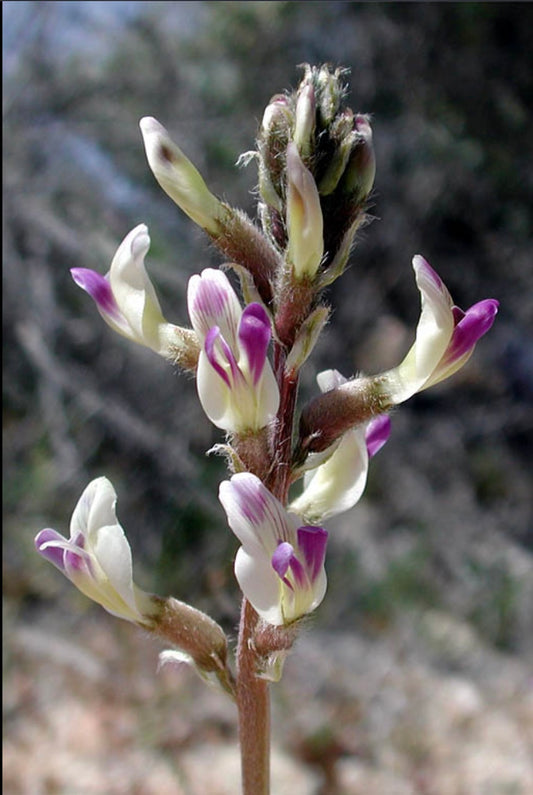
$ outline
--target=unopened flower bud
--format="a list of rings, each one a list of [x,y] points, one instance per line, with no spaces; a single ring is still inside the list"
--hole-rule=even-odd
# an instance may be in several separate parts
[[[355,235],[362,219],[357,216],[355,220],[337,244],[335,255],[320,274],[319,285],[321,289],[332,283],[344,273],[353,246]]]
[[[344,174],[342,182],[342,190],[351,195],[354,203],[361,204],[366,200],[373,186],[376,172],[376,163],[372,140],[372,130],[367,116],[359,114],[355,118],[354,129],[356,133],[356,137]]]
[[[266,207],[275,209],[280,214],[283,212],[283,202],[275,187],[270,173],[261,159],[258,168],[258,182],[259,194]]]
[[[342,70],[337,69],[333,74],[328,66],[324,65],[318,71],[315,78],[317,87],[318,98],[318,106],[323,126],[326,127],[331,124],[339,109],[344,91],[343,87],[340,81]]]
[[[301,90],[298,96],[296,104],[295,124],[293,137],[302,158],[305,162],[309,158],[312,152],[312,145],[315,126],[316,111],[315,93],[312,84],[306,84]]]
[[[259,192],[262,199],[268,206],[273,207],[279,212],[283,211],[282,194],[284,156],[294,122],[294,114],[290,107],[288,98],[282,95],[276,95],[271,100],[264,113],[258,139],[259,165]]]
[[[316,274],[320,265],[324,251],[323,230],[323,220],[320,199],[314,178],[301,160],[296,144],[290,143],[287,150],[287,178],[288,182],[287,199],[287,212],[288,246],[286,256],[293,269],[296,280],[312,279]]]
[[[264,301],[268,302],[272,298],[270,281],[278,266],[279,257],[276,250],[244,212],[232,208],[217,199],[208,189],[201,175],[180,149],[170,138],[164,127],[151,117],[141,119],[140,123],[149,164],[159,184],[190,218],[203,228],[226,257],[250,271]]]
[[[318,181],[318,188],[321,196],[329,196],[336,188],[344,173],[356,141],[356,133],[352,130],[349,134],[344,136],[336,145],[329,158],[325,161],[326,165],[325,170],[322,172]]]
[[[311,353],[329,317],[329,307],[320,305],[305,319],[298,331],[293,345],[285,363],[285,371],[289,374],[294,374],[300,369]]]
[[[140,122],[148,162],[156,179],[162,188],[192,220],[211,234],[217,235],[219,228],[219,221],[224,218],[227,209],[208,189],[200,173],[169,136],[165,128],[153,117],[144,117]]]
[[[269,140],[283,134],[288,136],[291,122],[292,114],[290,110],[288,98],[282,94],[278,94],[271,99],[264,112],[261,127],[261,135]]]

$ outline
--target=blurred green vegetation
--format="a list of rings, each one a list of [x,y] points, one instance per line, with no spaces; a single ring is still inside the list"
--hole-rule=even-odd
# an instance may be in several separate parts
[[[494,644],[517,650],[531,649],[529,598],[533,537],[531,490],[533,368],[531,208],[533,178],[531,126],[533,6],[525,3],[413,3],[295,2],[95,3],[4,3],[4,552],[5,593],[25,606],[60,597],[42,584],[59,580],[32,551],[33,534],[48,524],[65,533],[74,504],[89,479],[105,473],[118,489],[118,514],[132,543],[140,584],[208,608],[229,624],[237,619],[237,592],[231,569],[236,541],[229,533],[215,495],[225,471],[222,460],[204,454],[221,437],[202,415],[192,382],[149,353],[112,334],[70,279],[69,268],[80,265],[105,272],[119,242],[140,221],[148,223],[153,241],[147,263],[169,320],[186,324],[185,290],[190,274],[221,263],[204,238],[157,187],[145,159],[137,122],[144,115],[156,116],[199,168],[214,191],[254,215],[254,172],[234,166],[239,154],[252,148],[264,107],[272,95],[298,84],[302,62],[339,64],[351,70],[348,104],[356,111],[372,113],[378,168],[372,210],[377,219],[363,232],[348,273],[329,291],[334,315],[303,380],[301,402],[315,392],[315,373],[334,366],[347,375],[362,369],[378,371],[413,329],[420,309],[409,263],[414,253],[423,253],[441,274],[461,307],[491,296],[502,302],[496,325],[463,373],[441,387],[419,396],[393,416],[393,438],[376,459],[365,500],[344,519],[354,530],[331,535],[330,590],[322,615],[339,623],[357,614],[361,624],[385,626],[402,609],[440,605],[473,621]],[[377,569],[371,569],[363,529],[371,537]],[[390,551],[402,533],[409,538],[405,550]],[[110,6],[107,19],[94,16],[95,8]]]

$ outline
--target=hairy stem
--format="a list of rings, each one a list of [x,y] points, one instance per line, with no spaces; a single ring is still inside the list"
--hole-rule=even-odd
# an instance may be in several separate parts
[[[253,633],[259,617],[249,602],[244,598],[242,605],[237,656],[238,673],[237,684],[237,701],[239,720],[239,735],[241,755],[242,789],[243,795],[269,795],[270,789],[270,711],[268,683],[256,676],[257,655],[253,643]]]
[[[270,491],[285,505],[288,498],[288,492],[291,481],[292,449],[294,416],[298,387],[298,377],[290,377],[285,374],[280,383],[280,407],[278,413],[278,419],[273,442],[274,458],[274,464],[271,468],[266,484]]]
[[[257,676],[258,653],[254,642],[259,616],[245,598],[242,605],[237,654],[237,695],[243,795],[270,795],[270,709],[268,683]],[[280,406],[271,442],[272,458],[266,470],[268,474],[263,480],[272,493],[285,505],[287,501],[291,472],[293,427],[299,376],[290,377],[285,371],[286,352],[282,346],[277,344],[274,351],[274,364],[280,392]],[[246,439],[240,445],[246,447]]]

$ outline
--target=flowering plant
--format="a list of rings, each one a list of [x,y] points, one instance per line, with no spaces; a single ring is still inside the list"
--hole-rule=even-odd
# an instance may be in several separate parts
[[[333,368],[318,374],[319,394],[302,407],[296,422],[299,376],[330,316],[325,289],[343,275],[358,230],[367,220],[366,210],[376,170],[369,116],[345,108],[344,70],[308,66],[296,91],[273,97],[264,113],[255,150],[242,156],[245,162],[255,161],[258,169],[258,223],[212,194],[201,175],[157,120],[145,117],[140,124],[148,162],[159,185],[208,236],[225,258],[224,270],[208,268],[190,278],[187,297],[190,325],[176,326],[165,319],[144,262],[151,243],[147,227],[140,223],[123,240],[105,276],[82,267],[72,269],[73,280],[93,298],[104,321],[122,336],[149,348],[195,377],[199,400],[209,420],[227,436],[216,448],[226,456],[229,476],[219,486],[219,498],[229,526],[240,542],[233,569],[244,598],[235,661],[224,631],[213,619],[184,602],[143,592],[133,583],[131,550],[115,513],[116,493],[105,476],[90,482],[73,512],[69,540],[50,527],[36,535],[36,548],[83,592],[110,612],[164,638],[171,647],[160,659],[190,663],[201,676],[234,698],[238,708],[244,795],[266,795],[269,791],[269,685],[282,677],[284,662],[307,616],[319,607],[327,591],[326,558],[328,535],[324,521],[355,506],[364,492],[371,458],[385,445],[391,430],[389,411],[415,394],[449,377],[467,362],[479,338],[491,328],[499,303],[485,299],[465,311],[456,306],[441,278],[422,256],[412,258],[422,304],[413,345],[398,366],[383,373],[346,378]],[[304,482],[296,496],[291,489],[299,480]],[[241,299],[231,281],[239,281]]]

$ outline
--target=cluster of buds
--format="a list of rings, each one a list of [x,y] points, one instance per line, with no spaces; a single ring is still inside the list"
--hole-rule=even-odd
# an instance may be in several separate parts
[[[284,252],[297,280],[312,280],[320,273],[322,283],[339,276],[346,263],[355,232],[364,219],[365,204],[373,186],[375,173],[375,161],[369,117],[342,106],[347,91],[343,81],[344,71],[305,66],[305,76],[295,93],[274,96],[265,111],[258,140],[260,212],[263,229],[279,249]]]
[[[356,232],[366,219],[366,203],[374,184],[375,160],[369,118],[344,106],[346,88],[343,81],[344,71],[305,66],[305,76],[294,93],[274,96],[265,110],[257,143],[259,182],[259,213],[264,234],[282,256],[282,265],[277,271],[273,293],[277,334],[282,343],[291,346],[312,308],[317,305],[321,291],[344,272]]]
[[[235,559],[235,575],[245,598],[255,611],[255,629],[250,638],[257,651],[257,675],[276,680],[301,619],[316,609],[326,593],[325,559],[328,534],[322,522],[353,507],[364,493],[370,460],[384,445],[390,433],[390,409],[454,373],[467,362],[479,338],[491,327],[499,304],[489,298],[464,311],[456,306],[440,277],[420,255],[412,263],[421,299],[421,313],[413,345],[399,366],[381,374],[346,378],[333,369],[318,374],[319,395],[301,409],[299,425],[295,423],[299,372],[330,316],[323,290],[344,272],[357,230],[363,225],[376,171],[369,116],[345,108],[344,70],[307,66],[297,91],[273,97],[264,113],[255,150],[242,157],[258,165],[259,224],[212,194],[197,170],[156,119],[144,118],[141,126],[148,162],[159,185],[209,237],[227,259],[224,268],[240,280],[241,301],[225,271],[208,268],[190,279],[188,287],[189,327],[170,324],[164,317],[144,262],[151,240],[143,223],[131,231],[120,245],[106,277],[81,267],[71,270],[75,282],[92,296],[103,319],[116,331],[195,374],[199,400],[209,420],[227,436],[216,449],[225,453],[230,475],[220,486],[219,495],[229,526],[241,544]],[[225,634],[210,618],[179,601],[146,594],[133,585],[130,549],[114,514],[115,495],[110,482],[101,477],[87,487],[73,515],[70,541],[48,528],[37,535],[37,548],[82,591],[113,614],[134,622],[166,638],[176,648],[164,658],[190,662],[205,677],[233,692]],[[299,494],[288,494],[298,480],[304,481]]]

